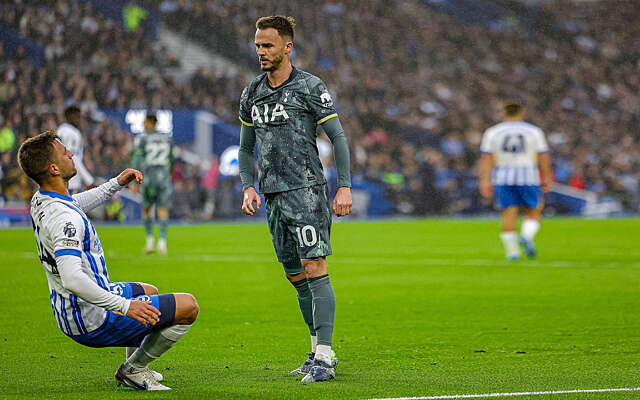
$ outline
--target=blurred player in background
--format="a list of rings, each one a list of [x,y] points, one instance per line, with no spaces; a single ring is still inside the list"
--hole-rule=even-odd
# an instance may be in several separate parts
[[[524,105],[517,101],[507,101],[503,106],[505,121],[486,130],[481,141],[480,182],[480,191],[484,197],[489,198],[494,194],[496,204],[501,213],[502,230],[500,236],[508,259],[514,261],[520,258],[519,243],[529,258],[536,257],[534,238],[540,227],[540,221],[543,204],[542,193],[548,192],[552,186],[552,172],[547,143],[541,129],[524,121],[525,112]],[[516,222],[520,208],[524,211],[525,218],[522,224],[520,237],[516,232]]]
[[[168,350],[189,330],[199,311],[195,297],[186,293],[158,294],[158,289],[149,284],[130,282],[110,282],[104,252],[96,231],[86,212],[104,203],[117,192],[133,181],[141,184],[143,177],[139,171],[127,169],[118,176],[95,188],[69,197],[68,182],[77,173],[72,156],[52,130],[24,141],[18,152],[19,164],[23,171],[39,185],[41,189],[32,196],[30,212],[39,256],[47,277],[53,314],[60,329],[74,341],[89,347],[127,347],[127,360],[116,371],[116,382],[141,390],[171,390],[158,382],[163,379],[162,375],[148,368],[148,364]]]
[[[335,362],[331,350],[335,310],[335,296],[329,280],[326,256],[332,254],[329,238],[332,219],[332,206],[316,143],[316,126],[322,126],[333,145],[338,175],[338,190],[333,203],[333,211],[338,217],[351,213],[352,205],[348,144],[328,90],[320,79],[292,66],[289,57],[293,48],[294,22],[292,17],[271,16],[260,18],[256,24],[255,46],[263,74],[254,79],[241,95],[240,107],[241,133],[238,159],[243,187],[243,212],[252,216],[260,206],[261,200],[254,187],[254,145],[258,143],[259,189],[265,196],[268,224],[278,259],[283,265],[286,276],[297,290],[300,309],[311,334],[312,349],[307,360],[291,374],[304,374],[303,382],[325,381],[335,378]]]
[[[83,160],[83,139],[80,131],[82,115],[80,109],[76,106],[70,106],[65,109],[64,114],[66,122],[62,124],[58,127],[56,132],[58,136],[67,149],[73,153],[74,163],[78,172],[69,182],[69,186],[70,194],[79,193],[82,189],[83,182],[87,187],[92,187],[94,183],[94,178],[84,165]]]
[[[155,114],[149,112],[144,119],[144,131],[136,136],[132,167],[143,171],[145,178],[142,188],[143,205],[142,213],[146,235],[146,241],[145,252],[150,253],[154,251],[153,219],[151,215],[151,207],[155,205],[156,212],[160,229],[157,245],[157,250],[162,254],[167,254],[167,234],[172,191],[171,172],[173,161],[173,142],[170,134],[156,131],[157,118]]]

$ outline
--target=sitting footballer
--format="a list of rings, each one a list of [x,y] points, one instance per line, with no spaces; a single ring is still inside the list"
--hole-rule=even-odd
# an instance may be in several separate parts
[[[64,334],[80,344],[91,347],[126,347],[126,360],[116,371],[115,378],[118,383],[140,390],[171,390],[162,383],[163,375],[148,368],[149,364],[168,350],[186,333],[197,318],[199,307],[193,295],[186,293],[159,294],[157,288],[149,284],[133,282],[110,282],[103,250],[96,231],[86,212],[104,203],[118,191],[134,181],[140,184],[144,178],[138,170],[126,169],[120,175],[93,189],[69,197],[69,180],[77,174],[72,155],[52,130],[23,141],[18,153],[20,168],[41,187],[31,198],[30,213],[37,244],[37,250],[48,281],[50,299],[55,321]]]

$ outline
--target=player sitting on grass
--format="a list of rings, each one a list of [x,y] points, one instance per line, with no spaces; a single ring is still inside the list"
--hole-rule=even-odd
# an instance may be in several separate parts
[[[127,347],[127,359],[116,371],[116,382],[141,390],[171,390],[160,383],[162,375],[148,368],[148,364],[168,350],[188,331],[198,314],[199,308],[194,297],[186,293],[159,294],[155,287],[146,283],[110,282],[103,250],[95,228],[85,213],[108,200],[111,196],[134,180],[139,184],[144,179],[138,170],[127,169],[118,176],[96,188],[68,197],[68,182],[76,173],[72,153],[68,151],[53,131],[48,131],[24,141],[18,152],[19,164],[23,171],[41,187],[32,197],[30,211],[39,257],[46,273],[54,317],[60,329],[78,343],[91,347]]]

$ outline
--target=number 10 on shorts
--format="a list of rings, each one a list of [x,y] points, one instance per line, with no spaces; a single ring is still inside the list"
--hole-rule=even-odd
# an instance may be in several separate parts
[[[310,246],[314,246],[317,242],[317,235],[316,231],[314,227],[310,225],[307,225],[301,228],[297,226],[296,230],[300,247]]]

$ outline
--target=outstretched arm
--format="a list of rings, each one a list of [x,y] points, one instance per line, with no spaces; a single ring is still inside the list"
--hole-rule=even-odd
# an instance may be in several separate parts
[[[133,169],[126,169],[118,176],[95,188],[76,194],[73,197],[84,211],[88,211],[106,202],[118,191],[135,179],[137,183],[142,183],[142,173]]]

